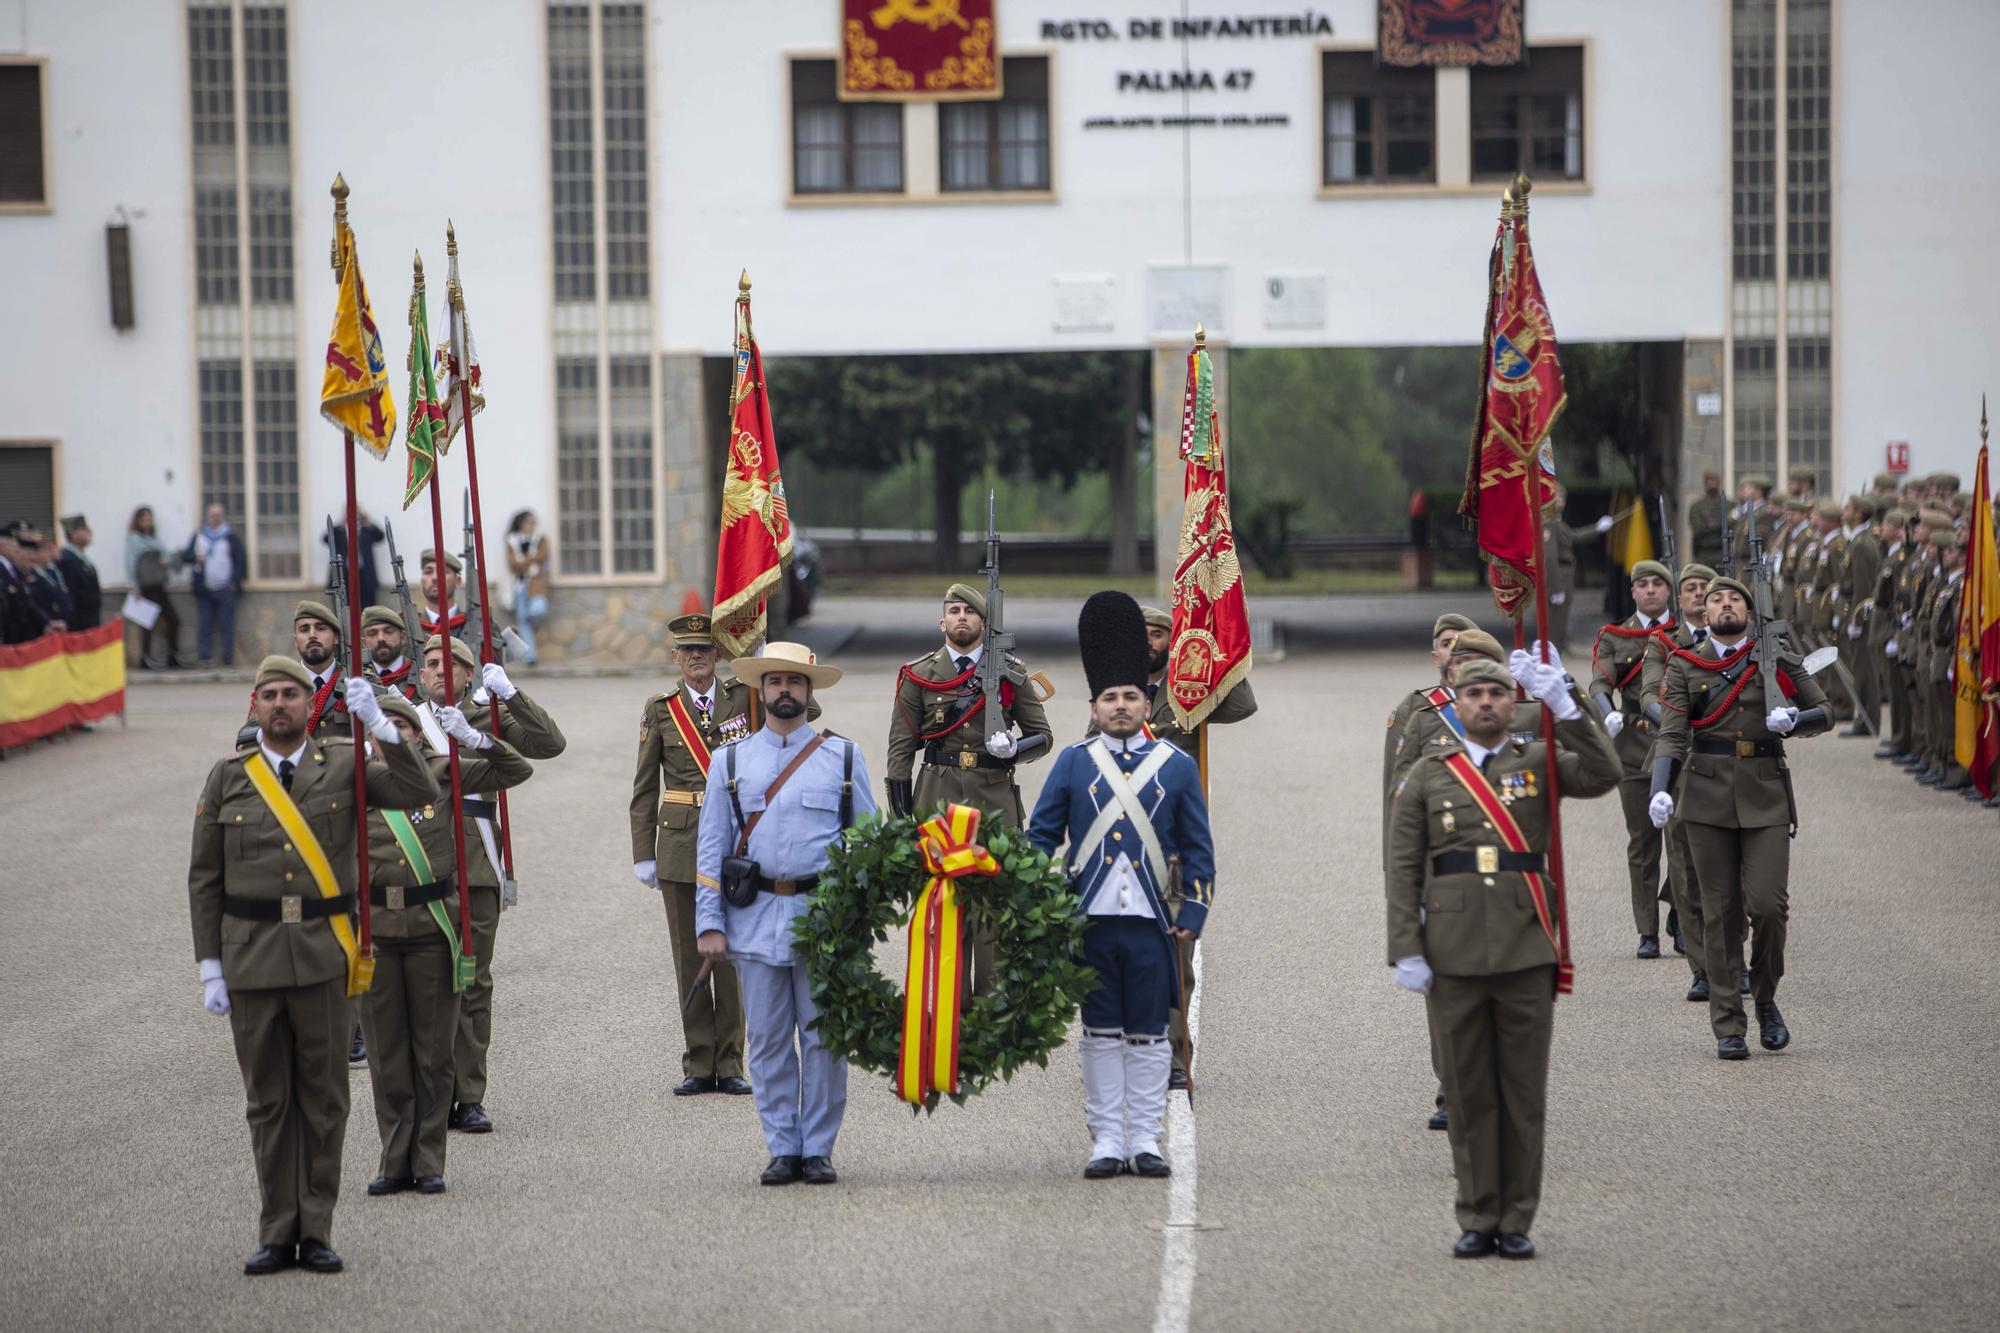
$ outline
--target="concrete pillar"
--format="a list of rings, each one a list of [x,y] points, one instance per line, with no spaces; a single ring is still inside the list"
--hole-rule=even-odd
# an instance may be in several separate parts
[[[1691,506],[1703,500],[1703,474],[1710,471],[1722,476],[1725,496],[1730,490],[1725,465],[1724,437],[1729,406],[1725,399],[1724,346],[1720,339],[1689,339],[1682,346],[1682,381],[1679,405],[1679,440],[1668,482],[1677,498],[1675,518],[1679,551],[1690,552],[1687,519]],[[1706,416],[1702,412],[1703,407],[1716,409]]]
[[[1186,385],[1186,360],[1191,342],[1155,343],[1152,356],[1155,589],[1162,607],[1170,605],[1172,576],[1178,554],[1178,537],[1183,511],[1184,467],[1179,457]],[[1211,337],[1207,344],[1213,368],[1216,403],[1225,425],[1224,443],[1227,448],[1228,346]]]

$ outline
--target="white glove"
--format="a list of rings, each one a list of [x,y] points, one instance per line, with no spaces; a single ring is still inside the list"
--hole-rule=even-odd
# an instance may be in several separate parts
[[[488,748],[492,743],[491,739],[473,728],[460,709],[450,705],[439,705],[434,708],[434,716],[440,728],[466,748],[476,751]]]
[[[1602,534],[1609,532],[1614,525],[1616,521],[1610,514],[1596,520],[1595,529],[1597,533]]]
[[[1567,593],[1557,592],[1550,594],[1548,599],[1551,605],[1558,606],[1562,605],[1566,602]]]
[[[1885,643],[1883,651],[1886,657],[1890,659],[1896,659],[1899,654],[1899,645],[1897,639],[1892,638]]]
[[[658,888],[657,871],[657,864],[655,860],[649,859],[635,862],[633,866],[633,874],[645,887]]]
[[[1614,711],[1604,717],[1605,729],[1612,738],[1616,738],[1622,731],[1626,723],[1622,712]]]
[[[481,679],[484,686],[493,696],[504,702],[510,700],[518,692],[502,666],[497,663],[486,663],[481,668]]]
[[[363,677],[348,677],[344,686],[345,697],[350,714],[361,721],[370,734],[385,744],[400,744],[401,734],[383,712],[373,683]]]
[[[1012,758],[1017,752],[1019,743],[1012,733],[1007,731],[999,731],[986,738],[985,746],[991,756],[1002,759]]]
[[[1525,687],[1532,680],[1535,663],[1534,659],[1525,651],[1517,648],[1510,653],[1508,660],[1508,671],[1518,685]]]
[[[199,964],[199,975],[204,987],[203,1008],[212,1015],[223,1016],[230,1012],[231,1004],[219,959],[202,959]]]
[[[1394,977],[1397,985],[1409,991],[1421,993],[1429,991],[1433,980],[1433,971],[1421,955],[1414,955],[1398,960],[1394,966]]]
[[[1848,626],[1847,632],[1850,639],[1857,639],[1861,638],[1864,631],[1860,624],[1852,624]]]
[[[1559,652],[1554,645],[1545,645],[1543,641],[1537,640],[1530,644],[1528,652],[1531,661],[1539,665],[1541,661],[1543,648],[1547,646],[1547,656],[1549,664],[1555,667],[1560,674],[1564,671]]]
[[[1675,802],[1672,794],[1661,792],[1651,797],[1648,808],[1648,815],[1654,827],[1663,829],[1670,819],[1675,808]]]
[[[1765,721],[1767,729],[1780,736],[1788,734],[1795,729],[1800,711],[1795,707],[1782,706],[1772,709],[1767,715]]]

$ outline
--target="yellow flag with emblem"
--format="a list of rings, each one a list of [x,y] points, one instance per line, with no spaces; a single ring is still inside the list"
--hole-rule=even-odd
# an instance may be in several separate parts
[[[320,403],[323,417],[353,437],[379,459],[385,458],[395,432],[396,413],[383,346],[360,268],[355,240],[347,219],[348,186],[338,175],[332,190],[336,203],[332,263],[338,283],[336,312],[327,348]]]

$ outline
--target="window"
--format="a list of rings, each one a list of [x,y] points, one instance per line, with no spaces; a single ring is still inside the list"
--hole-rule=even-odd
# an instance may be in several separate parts
[[[605,185],[606,284],[608,300],[646,300],[649,295],[648,230],[646,156],[647,136],[644,55],[645,28],[642,8],[631,3],[605,6],[602,18],[603,73],[602,80]]]
[[[247,204],[250,245],[251,301],[257,305],[290,305],[293,300],[293,275],[288,82],[285,10],[275,6],[249,6],[243,12],[245,130],[249,181]]]
[[[795,194],[871,193],[900,193],[903,189],[903,108],[892,103],[842,103],[836,96],[836,63],[830,60],[796,60],[791,65]]]
[[[1581,180],[1584,174],[1583,133],[1584,58],[1581,46],[1531,47],[1523,64],[1513,67],[1475,67],[1471,72],[1472,173],[1475,180],[1503,180],[1524,171],[1537,180]]]
[[[654,476],[650,361],[647,357],[612,357],[609,366],[610,412],[610,454],[612,509],[612,567],[614,574],[650,573],[654,564]]]
[[[44,66],[38,62],[0,63],[0,206],[41,206],[47,202],[42,86]]]
[[[288,361],[258,361],[253,374],[255,425],[255,511],[253,529],[254,566],[259,579],[296,580],[303,576],[300,512],[296,386],[296,366]]]
[[[1771,338],[1751,339],[1739,338],[1734,345],[1733,408],[1734,426],[1734,460],[1737,479],[1753,474],[1775,475],[1779,474],[1777,400],[1777,342]]]
[[[56,532],[57,508],[55,490],[55,446],[51,442],[0,440],[0,513],[11,519],[26,518],[45,534]]]
[[[595,358],[561,357],[556,364],[556,389],[559,555],[566,573],[597,574],[603,572],[599,457],[599,410],[597,364]]]
[[[552,5],[548,12],[549,57],[548,84],[550,126],[555,295],[557,301],[595,301],[596,294],[594,226],[593,125],[591,106],[590,17],[587,5]]]
[[[1401,69],[1378,67],[1371,52],[1325,52],[1322,57],[1324,112],[1323,183],[1329,186],[1381,183],[1430,183],[1436,180],[1435,117],[1435,75],[1429,68]]]
[[[1003,96],[1002,100],[946,103],[939,106],[940,184],[944,192],[1050,189],[1050,137],[1048,66],[1046,57],[1003,57]]]
[[[243,524],[246,498],[243,439],[243,371],[237,360],[203,360],[199,367],[199,455],[202,510],[210,504],[222,504],[231,523]]]

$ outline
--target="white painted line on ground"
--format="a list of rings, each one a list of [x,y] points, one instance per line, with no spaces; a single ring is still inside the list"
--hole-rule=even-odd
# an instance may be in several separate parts
[[[1199,1232],[1196,1124],[1188,1096],[1169,1092],[1166,1125],[1173,1174],[1170,1180],[1168,1218],[1164,1229],[1160,1284],[1153,1333],[1185,1333],[1189,1326],[1196,1267],[1196,1243]],[[1191,989],[1186,1020],[1190,1047],[1197,1047],[1202,976],[1201,947],[1198,940],[1192,952],[1194,983]]]

